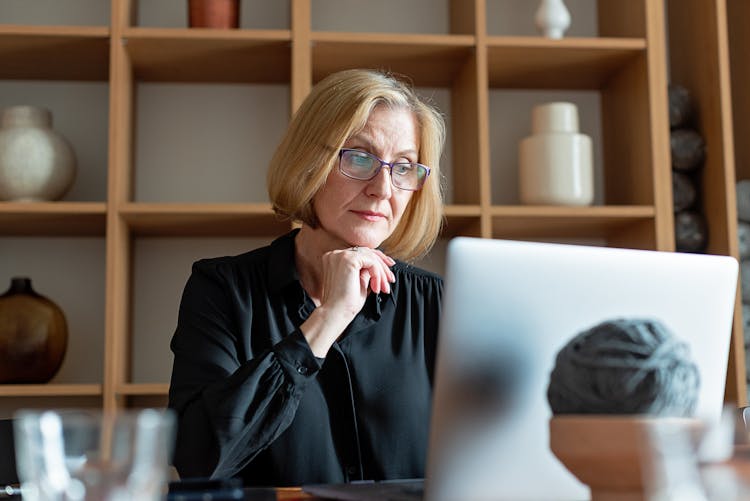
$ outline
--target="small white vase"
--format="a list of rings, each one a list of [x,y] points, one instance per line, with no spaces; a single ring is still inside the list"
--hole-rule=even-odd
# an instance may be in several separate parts
[[[519,193],[521,202],[525,204],[552,205],[572,205],[581,206],[590,205],[593,201],[593,186],[592,143],[589,136],[578,133],[578,113],[575,104],[563,102],[555,102],[534,106],[532,113],[532,135],[522,140],[519,146]]]
[[[549,38],[556,39],[561,39],[571,23],[571,16],[563,1],[564,0],[542,0],[535,14],[535,24],[540,33]]]
[[[14,106],[4,110],[0,118],[0,201],[48,201],[61,199],[71,186],[76,174],[76,159],[73,151],[66,139],[52,129],[52,116],[49,110],[32,106]]]

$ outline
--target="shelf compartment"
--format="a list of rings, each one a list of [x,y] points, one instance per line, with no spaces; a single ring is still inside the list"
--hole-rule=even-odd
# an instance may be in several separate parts
[[[444,224],[441,233],[441,238],[452,238],[458,236],[472,236],[481,237],[480,220],[481,210],[479,205],[446,205],[444,208]]]
[[[0,397],[56,397],[79,396],[102,396],[102,384],[53,384],[0,384]]]
[[[123,40],[131,59],[134,75],[137,80],[152,81],[221,83],[288,83],[291,72],[291,35],[289,30],[207,30],[139,28],[131,28],[124,31]]]
[[[106,225],[106,203],[102,202],[0,202],[0,234],[7,236],[104,236]]]
[[[270,204],[251,203],[207,204],[135,203],[127,203],[120,208],[120,214],[129,225],[135,235],[144,236],[181,236],[192,237],[215,236],[263,236],[280,235],[290,230],[291,224],[287,221],[282,220],[273,213]]]
[[[556,40],[534,37],[508,37],[495,36],[487,38],[488,79],[491,87],[501,88],[552,89],[599,89],[605,86],[611,77],[617,73],[633,59],[646,51],[646,43],[645,39],[605,38],[571,38]]]
[[[466,63],[474,53],[475,37],[468,35],[402,35],[371,33],[364,34],[327,32],[319,32],[311,34],[312,52],[313,81],[317,82],[329,74],[343,69],[360,68],[383,69],[410,76],[415,86],[450,87]]]
[[[115,392],[118,397],[124,397],[126,407],[131,408],[166,408],[168,401],[169,383],[124,383],[117,385]]]
[[[3,63],[0,67],[0,79],[99,81],[107,81],[109,77],[109,29],[104,27],[22,26],[0,25],[0,59]]]
[[[491,207],[493,238],[608,238],[628,229],[632,226],[640,226],[644,223],[652,223],[655,217],[655,210],[653,206],[608,206],[590,207],[536,206],[495,206]]]

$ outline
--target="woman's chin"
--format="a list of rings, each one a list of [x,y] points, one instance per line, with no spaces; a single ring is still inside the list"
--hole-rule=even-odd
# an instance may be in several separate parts
[[[379,238],[372,236],[368,236],[358,235],[346,240],[351,246],[354,246],[370,248],[376,248],[381,245],[385,238]]]

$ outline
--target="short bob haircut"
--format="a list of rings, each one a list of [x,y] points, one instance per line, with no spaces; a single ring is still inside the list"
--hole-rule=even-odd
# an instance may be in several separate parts
[[[339,151],[347,139],[364,128],[372,110],[380,105],[411,110],[415,116],[420,140],[418,161],[430,167],[431,173],[421,190],[414,192],[399,224],[381,246],[382,250],[393,257],[404,260],[413,260],[426,254],[437,239],[442,225],[443,186],[439,163],[445,140],[445,124],[442,116],[436,109],[419,98],[411,86],[387,73],[371,70],[353,69],[331,74],[316,84],[294,116],[270,163],[268,177],[268,191],[275,213],[315,228],[318,222],[313,206],[313,198],[325,183],[329,174],[337,165]]]

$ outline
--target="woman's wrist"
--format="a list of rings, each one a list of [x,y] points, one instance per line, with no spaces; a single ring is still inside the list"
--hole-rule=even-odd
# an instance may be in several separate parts
[[[325,306],[320,306],[313,311],[306,321],[301,324],[300,329],[315,356],[323,359],[332,345],[343,332],[352,320],[349,316],[340,311],[328,308]]]

